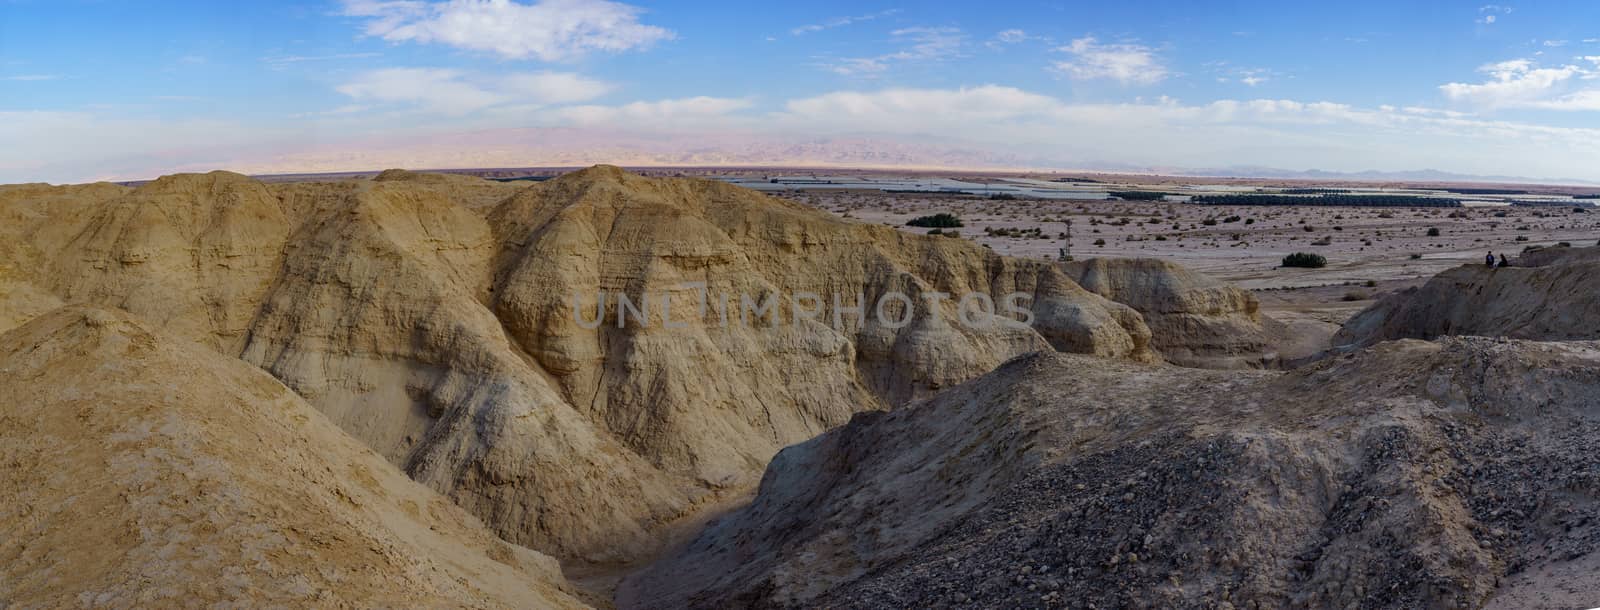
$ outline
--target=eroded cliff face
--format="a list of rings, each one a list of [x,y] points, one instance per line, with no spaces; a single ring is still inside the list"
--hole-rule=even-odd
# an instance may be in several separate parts
[[[274,379],[251,366],[149,328],[152,324],[119,310],[79,305],[52,310],[0,336],[0,392],[7,396],[0,427],[0,530],[0,599],[24,607],[169,607],[194,606],[553,608],[583,608],[552,557],[504,542],[450,500],[410,479]]]
[[[1064,265],[1066,272],[1084,288],[1103,297],[1129,306],[1139,312],[1151,330],[1151,346],[1164,360],[1185,366],[1223,369],[1276,367],[1281,361],[1280,348],[1291,340],[1289,329],[1261,312],[1256,297],[1250,292],[1159,259],[1130,259],[1096,258]]]
[[[1392,339],[1407,338],[1429,339],[1447,335],[1472,335],[1541,340],[1576,340],[1600,338],[1600,291],[1594,288],[1600,280],[1600,248],[1549,248],[1527,253],[1512,267],[1492,268],[1479,265],[1466,265],[1440,273],[1422,286],[1387,296],[1350,319],[1331,340],[1335,349],[1353,349]]]
[[[1083,290],[1052,264],[1003,258],[965,240],[915,235],[849,221],[714,181],[644,179],[610,167],[597,167],[531,186],[391,170],[372,181],[267,185],[229,172],[172,176],[138,187],[31,187],[31,193],[4,192],[8,262],[0,276],[9,289],[0,318],[12,326],[60,303],[90,303],[122,309],[171,334],[258,366],[283,382],[346,431],[481,518],[504,538],[567,557],[600,562],[628,561],[650,551],[663,524],[723,492],[749,486],[777,450],[843,423],[856,411],[887,409],[979,375],[1017,354],[1054,349],[1136,361],[1154,360],[1148,328],[1135,310]],[[1002,306],[1013,292],[1033,295],[1005,320],[958,309],[959,296],[978,293]],[[741,297],[773,304],[769,316],[746,316]],[[645,315],[623,321],[622,295]],[[907,298],[889,301],[880,320],[875,304],[891,292]]]

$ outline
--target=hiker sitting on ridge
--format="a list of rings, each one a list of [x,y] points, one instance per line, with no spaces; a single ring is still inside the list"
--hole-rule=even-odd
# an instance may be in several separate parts
[[[1502,253],[1499,258],[1499,267],[1509,267],[1510,264],[1506,256]]]
[[[1486,256],[1485,261],[1487,267],[1493,268],[1495,265],[1495,256],[1491,250]]]

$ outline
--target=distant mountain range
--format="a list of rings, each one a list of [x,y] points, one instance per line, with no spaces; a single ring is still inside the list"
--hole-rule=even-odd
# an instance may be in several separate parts
[[[502,167],[571,167],[604,163],[632,167],[770,167],[986,170],[1092,172],[1178,176],[1389,182],[1460,182],[1598,185],[1596,181],[1575,179],[1541,179],[1513,176],[1463,174],[1437,170],[1336,172],[1315,169],[1295,170],[1256,166],[1202,168],[1046,159],[936,138],[894,139],[867,136],[797,137],[765,133],[703,134],[647,134],[587,128],[525,128],[489,130],[427,136],[410,136],[330,144],[312,150],[242,153],[240,158],[180,168],[186,171],[222,168],[260,175],[367,171],[389,167],[447,169]]]
[[[1543,179],[1515,176],[1466,174],[1430,169],[1403,171],[1382,171],[1338,172],[1315,169],[1297,170],[1256,166],[1234,166],[1223,168],[1182,168],[1170,167],[1137,169],[1135,173],[1153,173],[1176,176],[1262,178],[1306,180],[1336,180],[1386,182],[1462,182],[1595,185],[1600,182],[1570,178]],[[1124,171],[1109,169],[1105,171]]]

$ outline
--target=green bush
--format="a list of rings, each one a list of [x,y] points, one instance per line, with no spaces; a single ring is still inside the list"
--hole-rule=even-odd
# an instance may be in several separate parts
[[[938,228],[955,228],[964,226],[963,222],[955,215],[948,213],[939,213],[934,215],[918,217],[911,220],[906,223],[907,226],[917,227]]]
[[[1282,267],[1310,268],[1320,268],[1325,267],[1327,262],[1324,256],[1312,253],[1299,252],[1287,256],[1282,259]]]

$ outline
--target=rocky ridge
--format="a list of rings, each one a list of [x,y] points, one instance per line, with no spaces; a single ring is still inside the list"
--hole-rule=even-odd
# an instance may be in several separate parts
[[[1051,349],[1140,362],[1158,360],[1147,324],[1135,309],[1083,289],[1053,263],[1004,258],[965,240],[917,235],[855,222],[715,181],[641,178],[603,165],[532,186],[393,170],[367,181],[269,184],[226,172],[169,176],[133,189],[111,185],[5,187],[0,322],[11,327],[65,302],[120,307],[159,329],[262,368],[404,471],[473,512],[505,539],[570,559],[601,563],[628,562],[651,552],[663,525],[724,494],[753,484],[773,453],[847,421],[853,413],[895,407],[965,381],[1019,354]],[[953,295],[977,294],[998,303],[1014,292],[1032,294],[1023,314],[963,316]],[[695,308],[703,296],[773,300],[771,315],[725,323],[721,307]],[[624,322],[619,296],[656,305]],[[892,293],[907,295],[910,309],[889,300],[887,325],[872,306]]]
[[[1481,265],[1466,265],[1438,274],[1422,286],[1387,296],[1350,319],[1331,340],[1336,349],[1360,348],[1386,340],[1404,338],[1432,338],[1447,335],[1471,335],[1540,340],[1575,340],[1600,339],[1600,292],[1593,289],[1600,277],[1600,248],[1575,248],[1559,247],[1532,251],[1519,258],[1513,266],[1492,268]]]
[[[752,504],[712,524],[681,550],[624,583],[621,606],[754,607],[1194,607],[1224,604],[1236,607],[1571,607],[1600,596],[1594,551],[1600,546],[1600,404],[1600,345],[1447,338],[1434,343],[1401,340],[1290,372],[1213,372],[1049,354],[1029,355],[927,401],[894,412],[858,414],[849,425],[785,450],[774,459]]]

